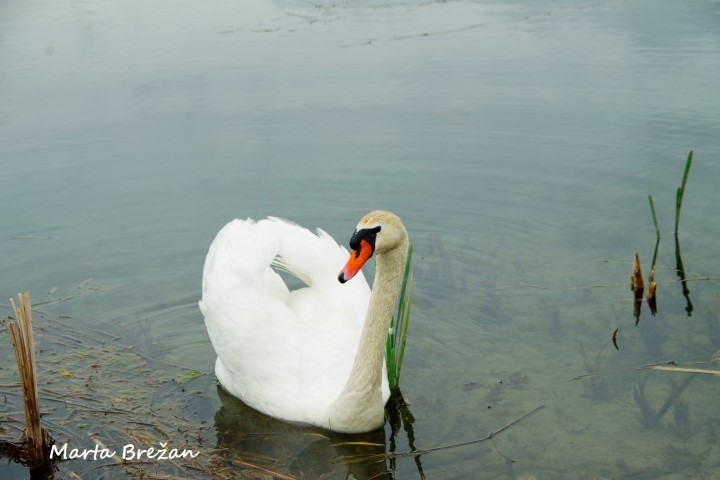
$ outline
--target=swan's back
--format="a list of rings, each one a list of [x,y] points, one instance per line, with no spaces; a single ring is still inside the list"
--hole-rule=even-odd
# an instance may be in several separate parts
[[[342,286],[337,280],[337,273],[347,259],[347,252],[322,230],[315,234],[299,226],[277,218],[269,218],[258,222],[249,219],[231,221],[218,233],[209,250],[203,272],[203,295],[200,304],[210,338],[217,353],[216,374],[224,388],[253,407],[267,414],[288,420],[313,423],[333,402],[347,381],[357,349],[368,305],[370,290],[363,276]],[[308,286],[291,292],[273,267],[290,272]]]

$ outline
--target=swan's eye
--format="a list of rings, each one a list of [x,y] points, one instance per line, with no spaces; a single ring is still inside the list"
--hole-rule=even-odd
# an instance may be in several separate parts
[[[381,226],[378,226],[371,229],[369,228],[360,229],[355,231],[350,240],[349,245],[353,251],[359,252],[360,241],[364,240],[368,242],[374,251],[377,233],[381,230]]]
[[[364,239],[370,243],[374,251],[377,234],[381,229],[380,225],[372,229],[366,230],[365,231],[367,232]]]

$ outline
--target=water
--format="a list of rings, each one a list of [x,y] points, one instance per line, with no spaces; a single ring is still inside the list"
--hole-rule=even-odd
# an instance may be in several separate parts
[[[230,449],[224,460],[244,454],[243,433],[286,432],[249,443],[280,463],[285,474],[313,476],[339,451],[326,441],[303,443],[303,432],[253,415],[236,402],[220,398],[212,377],[214,355],[197,307],[204,255],[218,228],[234,217],[282,216],[309,227],[319,226],[346,243],[360,215],[384,207],[402,216],[415,245],[416,295],[402,388],[414,417],[414,446],[424,449],[482,437],[542,403],[548,407],[489,442],[421,456],[426,478],[703,478],[720,467],[717,377],[695,377],[654,429],[642,424],[632,388],[648,376],[644,394],[656,412],[687,375],[632,370],[648,363],[708,361],[719,346],[716,282],[698,281],[689,284],[694,309],[690,318],[675,274],[674,201],[688,150],[696,151],[679,228],[683,262],[691,276],[717,276],[717,181],[720,176],[720,1],[553,2],[241,2],[36,2],[5,1],[0,8],[0,212],[1,291],[5,298],[29,288],[37,301],[78,292],[75,286],[91,278],[79,297],[48,305],[44,310],[81,331],[89,327],[121,338],[116,343],[203,375],[192,387],[204,393],[193,418],[207,439]],[[662,234],[657,272],[660,312],[654,319],[646,310],[635,328],[628,284],[632,255],[639,251],[646,279],[656,240],[646,195],[654,195]],[[418,466],[411,457],[396,460],[398,478],[417,478]],[[582,350],[602,379],[572,380],[587,372]],[[69,431],[75,444],[91,447],[82,428]],[[8,337],[0,333],[1,357],[11,359]],[[344,466],[331,464],[321,471],[342,479]],[[608,343],[613,329],[620,328],[618,352]],[[408,439],[400,434],[396,451],[408,451]],[[13,369],[2,368],[3,384]]]

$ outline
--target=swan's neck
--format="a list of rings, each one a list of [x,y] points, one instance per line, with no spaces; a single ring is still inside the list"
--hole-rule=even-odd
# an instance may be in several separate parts
[[[375,422],[376,428],[382,425],[384,414],[384,407],[381,388],[382,384],[383,364],[385,357],[387,335],[391,319],[396,306],[407,256],[408,243],[406,239],[395,248],[376,257],[376,271],[365,324],[361,336],[357,353],[347,382],[340,394],[331,407],[330,426],[333,430],[352,431],[354,424],[361,422],[366,426]],[[348,427],[343,426],[347,421]]]

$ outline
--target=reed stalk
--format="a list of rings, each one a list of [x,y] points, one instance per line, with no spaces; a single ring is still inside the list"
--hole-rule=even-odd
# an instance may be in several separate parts
[[[36,366],[34,350],[34,341],[31,305],[29,291],[18,295],[18,307],[12,299],[10,300],[16,321],[7,322],[7,329],[13,345],[19,370],[26,422],[25,436],[26,440],[27,461],[31,468],[36,468],[47,462],[50,445],[50,440],[48,432],[40,426],[40,415],[39,398],[36,377]]]

